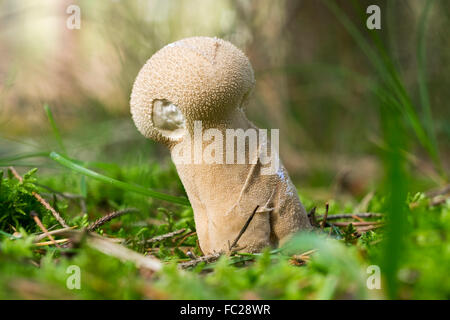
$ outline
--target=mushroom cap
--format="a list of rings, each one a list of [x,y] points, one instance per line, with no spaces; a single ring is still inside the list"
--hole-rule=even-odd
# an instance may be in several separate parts
[[[154,54],[141,69],[134,83],[130,101],[132,117],[138,130],[145,136],[161,142],[168,142],[176,140],[181,136],[166,134],[158,125],[158,121],[154,115],[156,109],[161,110],[162,106],[170,106],[164,114],[173,115],[179,110],[180,114],[176,115],[177,120],[166,125],[169,131],[180,124],[179,119],[181,114],[185,121],[184,125],[190,127],[195,120],[208,121],[213,124],[216,119],[223,119],[233,110],[243,105],[254,86],[255,81],[252,67],[248,59],[242,51],[229,42],[217,38],[201,37],[193,37],[180,40],[164,47]]]

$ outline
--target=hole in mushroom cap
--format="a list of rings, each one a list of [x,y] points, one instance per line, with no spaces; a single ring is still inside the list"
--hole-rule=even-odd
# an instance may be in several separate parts
[[[164,136],[168,138],[173,140],[177,140],[181,138],[184,134],[185,128],[185,119],[182,113],[178,107],[174,104],[169,101],[165,100],[155,100],[153,103],[153,107],[152,120],[154,125],[160,132]]]

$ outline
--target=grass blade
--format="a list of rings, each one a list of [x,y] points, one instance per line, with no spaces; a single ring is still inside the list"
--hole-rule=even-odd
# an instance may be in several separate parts
[[[426,72],[426,46],[425,37],[427,21],[434,0],[428,0],[425,5],[420,18],[419,25],[419,29],[417,43],[417,51],[418,73],[418,78],[419,90],[421,105],[423,111],[425,126],[429,137],[434,148],[438,152],[436,135],[435,134],[428,89],[427,87]]]
[[[388,296],[392,299],[397,298],[398,292],[398,274],[405,252],[405,241],[408,231],[407,206],[405,206],[407,195],[407,183],[409,179],[406,168],[406,161],[402,153],[405,146],[406,135],[400,117],[400,113],[390,107],[389,104],[381,103],[381,108],[380,112],[382,128],[386,142],[389,148],[385,153],[385,171],[386,187],[388,196],[387,201],[388,219],[386,239],[384,243],[382,263],[387,286],[387,290]]]
[[[399,109],[410,125],[417,137],[419,142],[426,150],[438,169],[442,174],[440,158],[436,145],[432,142],[432,138],[424,128],[417,112],[414,107],[410,97],[407,92],[401,80],[398,72],[392,60],[387,53],[379,36],[375,30],[368,30],[375,45],[375,50],[356,26],[342,10],[337,5],[334,1],[324,0],[325,3],[347,30],[368,58],[377,72],[384,86],[391,97],[389,100],[397,102],[391,104],[391,106]],[[363,20],[364,18],[364,12],[357,1],[353,1],[354,6],[359,12]],[[374,89],[379,91],[379,88]]]
[[[134,192],[140,194],[154,198],[186,206],[190,206],[189,200],[183,197],[178,197],[162,193],[140,186],[127,183],[108,177],[86,168],[70,160],[55,152],[50,152],[50,158],[62,165],[74,171],[83,175],[97,180],[114,186],[123,190]]]
[[[63,153],[65,156],[67,153],[67,152],[62,139],[58,128],[55,121],[51,110],[47,103],[46,105],[45,103],[44,107],[47,117],[51,126],[56,140],[58,144],[60,149]]]

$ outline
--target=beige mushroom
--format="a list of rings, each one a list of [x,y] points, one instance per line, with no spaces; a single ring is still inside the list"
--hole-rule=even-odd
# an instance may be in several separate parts
[[[194,37],[181,40],[166,46],[153,55],[141,69],[134,84],[130,101],[132,117],[139,131],[146,137],[165,144],[169,149],[194,211],[194,218],[201,248],[204,254],[228,250],[257,206],[258,210],[238,242],[236,247],[248,252],[256,252],[268,246],[276,247],[294,233],[311,227],[304,208],[299,199],[295,188],[282,164],[274,174],[261,174],[265,166],[259,158],[261,152],[252,153],[249,144],[245,145],[246,163],[212,163],[204,159],[182,162],[178,160],[180,150],[191,150],[194,159],[198,152],[195,133],[201,120],[201,134],[209,130],[226,137],[226,129],[258,129],[245,117],[244,108],[255,83],[253,69],[245,54],[229,42],[216,38]],[[226,159],[230,151],[224,147],[216,149],[213,153],[216,159]],[[276,151],[270,141],[259,138],[258,146],[265,145],[273,155]],[[200,141],[201,151],[208,147],[209,143],[206,139]]]

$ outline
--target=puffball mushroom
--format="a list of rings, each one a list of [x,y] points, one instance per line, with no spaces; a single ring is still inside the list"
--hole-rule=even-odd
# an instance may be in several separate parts
[[[250,154],[250,143],[244,147],[249,160],[244,163],[220,163],[197,157],[198,149],[197,133],[201,122],[200,133],[213,132],[215,137],[226,136],[227,129],[258,130],[245,116],[244,108],[255,83],[253,68],[245,54],[229,42],[217,38],[201,37],[192,37],[175,42],[164,47],[152,56],[141,69],[133,86],[130,103],[132,117],[138,130],[146,137],[162,143],[168,147],[193,209],[197,233],[201,249],[206,254],[230,250],[230,244],[236,239],[254,210],[259,207],[235,247],[243,251],[256,252],[268,246],[277,247],[299,230],[311,228],[306,212],[284,167],[280,163],[277,171],[272,174],[263,174],[264,166],[257,154]],[[229,159],[230,153],[237,150],[218,148],[214,152],[215,159]],[[177,161],[180,150],[194,151],[194,161]],[[277,153],[271,142],[260,137],[260,145],[266,146],[273,153]],[[200,147],[207,148],[209,140],[201,139]],[[254,155],[257,161],[251,161]]]

